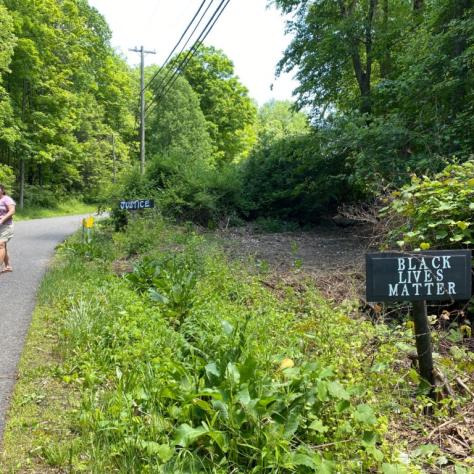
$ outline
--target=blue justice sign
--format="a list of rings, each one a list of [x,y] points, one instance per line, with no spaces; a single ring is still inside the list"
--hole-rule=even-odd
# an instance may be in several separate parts
[[[125,210],[133,210],[150,209],[155,207],[154,204],[154,200],[150,199],[145,199],[141,200],[120,201],[120,209]]]
[[[428,300],[466,300],[471,298],[471,250],[452,250],[450,251],[428,251],[408,253],[375,253],[366,255],[366,270],[367,274],[366,287],[366,295],[367,301],[405,301]]]

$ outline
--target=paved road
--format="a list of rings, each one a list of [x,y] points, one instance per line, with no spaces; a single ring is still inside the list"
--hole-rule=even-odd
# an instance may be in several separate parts
[[[6,413],[10,396],[16,379],[17,367],[35,304],[37,289],[55,249],[56,245],[80,227],[81,221],[84,216],[68,216],[19,222],[15,224],[15,236],[8,245],[12,265],[14,269],[13,273],[0,274],[0,446],[2,441]]]

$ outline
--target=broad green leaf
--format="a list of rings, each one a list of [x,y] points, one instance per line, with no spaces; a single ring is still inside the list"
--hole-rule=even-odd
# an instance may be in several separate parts
[[[217,377],[220,377],[220,373],[215,362],[209,362],[205,367],[206,374],[209,376],[209,375],[213,375]]]
[[[324,367],[318,375],[319,380],[320,379],[324,379],[330,377],[331,377],[334,375],[334,371],[332,367]]]
[[[317,391],[318,399],[321,401],[326,401],[328,397],[328,383],[324,381],[320,381],[318,382],[317,383]]]
[[[372,409],[369,405],[361,404],[356,407],[354,414],[355,419],[358,421],[368,425],[374,425],[378,422]]]
[[[426,444],[420,446],[413,451],[412,454],[413,457],[418,457],[423,456],[421,457],[427,456],[429,457],[439,450],[438,446],[433,444]]]
[[[316,431],[323,434],[323,433],[327,432],[329,428],[323,424],[322,420],[318,419],[312,422],[309,427],[310,430]]]
[[[176,428],[174,439],[174,444],[178,446],[184,447],[188,447],[199,438],[209,432],[209,430],[203,426],[196,428],[191,427],[189,424],[185,423]]]
[[[408,472],[407,468],[401,464],[392,464],[384,463],[382,466],[382,470],[383,474],[407,474]]]
[[[299,414],[295,412],[291,412],[285,424],[285,428],[284,435],[287,438],[291,438],[297,430],[299,426],[301,418]]]
[[[238,368],[240,373],[241,381],[244,383],[252,379],[256,376],[256,372],[257,362],[252,356],[248,356],[243,364],[238,364]]]
[[[313,458],[308,455],[300,453],[297,453],[293,455],[292,463],[297,466],[304,466],[314,470],[315,471],[317,471],[318,467],[313,459]]]
[[[163,463],[165,463],[169,461],[173,456],[175,452],[173,448],[166,444],[161,444],[157,449],[157,453]]]
[[[213,440],[218,445],[222,452],[226,453],[227,452],[228,452],[229,447],[227,438],[225,434],[219,431],[214,431],[214,430],[207,433],[207,436]]]
[[[328,390],[329,392],[333,397],[345,400],[349,400],[350,396],[343,386],[337,381],[333,381],[328,383]]]
[[[228,322],[229,321],[223,320],[221,324],[225,334],[228,336],[231,336],[234,332],[235,328]]]
[[[269,397],[263,398],[258,401],[258,405],[263,407],[265,408],[276,401],[277,399],[276,397],[272,396],[273,397]]]
[[[346,410],[350,407],[350,402],[346,400],[340,400],[336,405],[336,411],[337,413],[341,413]]]
[[[164,295],[160,294],[160,293],[153,289],[151,289],[150,288],[149,293],[151,300],[159,303],[167,305],[169,302],[169,298],[168,298]]]
[[[459,221],[455,224],[462,230],[463,230],[467,229],[470,225],[470,223],[468,222],[463,221]]]
[[[236,399],[245,406],[246,406],[250,403],[251,399],[247,385],[246,385],[241,388],[241,390],[236,394]]]
[[[240,374],[238,369],[236,365],[231,362],[229,362],[226,369],[226,378],[230,380],[235,384],[239,384],[240,378]]]
[[[192,403],[208,413],[212,414],[214,411],[209,403],[199,398],[194,398],[192,401]]]
[[[365,431],[363,436],[362,438],[362,442],[363,446],[368,447],[366,448],[375,446],[376,443],[378,439],[377,433],[374,431]]]

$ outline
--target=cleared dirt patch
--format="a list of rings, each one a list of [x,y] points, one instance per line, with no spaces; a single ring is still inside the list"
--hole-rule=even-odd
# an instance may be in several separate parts
[[[310,278],[329,297],[338,300],[357,295],[362,295],[365,254],[370,246],[370,228],[355,226],[350,227],[324,226],[308,231],[273,233],[257,233],[251,227],[223,230],[218,232],[228,255],[235,259],[253,259],[256,265],[269,270],[269,284],[273,280],[283,280],[287,283],[294,283]]]

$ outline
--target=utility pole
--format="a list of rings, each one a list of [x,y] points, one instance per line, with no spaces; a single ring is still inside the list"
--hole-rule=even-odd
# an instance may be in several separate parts
[[[145,171],[145,90],[144,67],[144,60],[145,54],[156,54],[156,51],[146,51],[142,45],[139,50],[136,46],[134,49],[130,49],[130,51],[140,53],[141,58],[140,67],[141,74],[140,83],[140,113],[141,117],[140,126],[140,169],[142,176]]]

